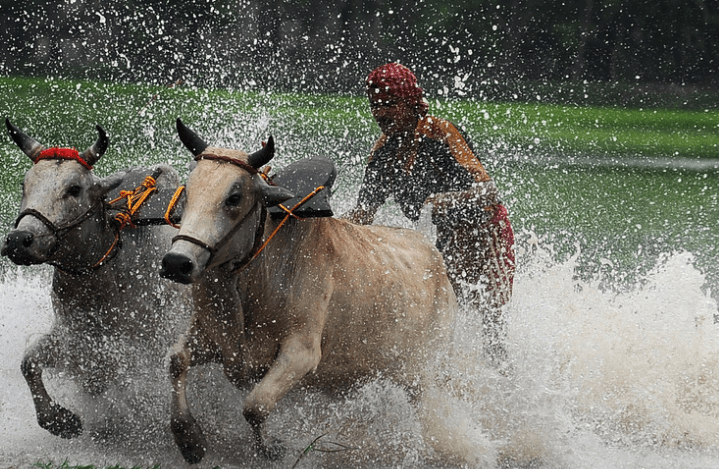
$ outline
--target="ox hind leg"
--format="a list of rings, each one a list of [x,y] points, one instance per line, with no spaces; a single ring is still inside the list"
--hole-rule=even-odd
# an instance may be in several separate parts
[[[320,334],[313,334],[303,335],[297,334],[286,339],[281,346],[279,353],[268,372],[248,396],[243,412],[245,418],[251,426],[255,445],[263,456],[270,460],[279,460],[286,451],[279,440],[268,438],[266,427],[266,420],[278,401],[306,375],[317,367],[321,358]]]
[[[176,443],[186,461],[191,464],[199,463],[204,457],[207,447],[207,441],[201,428],[191,413],[186,394],[187,375],[190,368],[196,366],[219,361],[219,356],[215,347],[211,346],[209,342],[201,340],[193,326],[187,337],[182,339],[174,348],[170,358],[170,373],[173,389],[171,404],[171,429]]]
[[[82,432],[82,426],[80,418],[72,412],[54,402],[47,392],[42,379],[43,368],[55,368],[58,361],[57,357],[58,349],[51,335],[44,335],[40,341],[27,351],[23,358],[21,365],[21,371],[30,389],[34,404],[39,425],[54,435],[64,438],[73,438],[79,436]]]

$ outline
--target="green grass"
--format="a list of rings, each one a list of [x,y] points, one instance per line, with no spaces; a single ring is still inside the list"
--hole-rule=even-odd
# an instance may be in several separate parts
[[[165,88],[156,86],[21,78],[0,78],[0,115],[7,116],[45,142],[66,143],[92,141],[95,123],[100,123],[110,131],[119,150],[134,153],[154,153],[174,140],[174,119],[179,116],[211,135],[218,128],[227,128],[241,116],[273,115],[269,130],[274,130],[281,143],[283,134],[301,134],[311,140],[322,140],[326,134],[344,141],[350,138],[370,143],[377,133],[364,97],[235,92],[224,90],[208,90],[183,87]],[[558,151],[591,155],[714,158],[719,154],[719,110],[695,111],[564,106],[544,104],[506,104],[454,100],[431,102],[431,111],[465,126],[475,140],[525,151]],[[144,139],[137,130],[152,131]]]
[[[593,155],[597,157],[607,156],[620,157],[633,156],[658,157],[719,158],[719,111],[690,111],[647,109],[628,109],[528,104],[501,104],[462,102],[451,102],[439,105],[442,115],[464,124],[471,134],[498,146],[503,144],[525,152]]]

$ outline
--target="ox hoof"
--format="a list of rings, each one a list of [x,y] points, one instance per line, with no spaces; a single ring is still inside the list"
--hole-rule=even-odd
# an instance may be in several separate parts
[[[260,445],[260,451],[264,458],[270,461],[277,461],[283,458],[286,453],[286,449],[279,439],[274,439],[270,442],[266,442]]]
[[[184,459],[190,464],[196,464],[202,461],[205,454],[207,443],[200,427],[193,418],[187,421],[173,420],[171,426],[175,441]]]
[[[68,410],[56,404],[52,404],[48,413],[38,415],[38,422],[40,426],[54,435],[64,438],[69,439],[77,437],[82,434],[82,425],[79,417]]]

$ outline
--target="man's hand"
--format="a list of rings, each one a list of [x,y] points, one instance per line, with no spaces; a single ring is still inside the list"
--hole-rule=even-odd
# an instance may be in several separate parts
[[[432,204],[432,221],[435,225],[445,223],[455,223],[462,217],[462,213],[469,214],[475,212],[483,216],[483,209],[500,203],[498,190],[493,181],[487,181],[473,185],[469,190],[454,192],[447,192],[432,194],[425,199],[425,204]]]

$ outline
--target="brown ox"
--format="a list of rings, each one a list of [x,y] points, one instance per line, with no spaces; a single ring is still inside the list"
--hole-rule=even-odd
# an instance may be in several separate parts
[[[332,217],[288,221],[255,260],[251,260],[259,241],[265,240],[279,222],[265,216],[266,207],[280,203],[292,196],[285,190],[267,185],[256,171],[273,157],[273,139],[261,150],[251,155],[241,151],[209,147],[178,119],[178,135],[199,161],[187,182],[187,200],[179,233],[164,260],[161,275],[182,283],[194,283],[193,296],[195,307],[190,329],[171,354],[171,373],[174,389],[171,418],[175,440],[188,463],[200,462],[207,444],[185,398],[186,375],[190,367],[209,362],[220,362],[228,379],[237,386],[259,380],[248,396],[242,413],[253,430],[254,442],[263,455],[272,459],[284,454],[281,446],[268,440],[264,423],[281,398],[291,389],[301,385],[332,392],[380,373],[416,390],[420,387],[423,366],[434,346],[448,339],[448,328],[456,312],[456,300],[439,252],[419,232],[379,226],[358,226]]]

